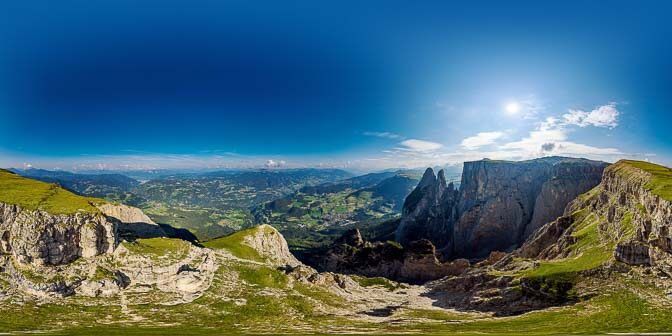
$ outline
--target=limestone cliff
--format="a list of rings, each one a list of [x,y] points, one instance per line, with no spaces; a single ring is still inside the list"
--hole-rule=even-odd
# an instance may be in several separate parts
[[[519,245],[542,225],[561,215],[566,205],[577,196],[598,184],[606,163],[580,159],[551,157],[520,162],[484,160],[465,162],[459,192],[446,185],[441,173],[434,179],[431,170],[426,171],[424,179],[407,199],[399,228],[396,233],[397,241],[404,243],[423,238],[432,240],[445,257],[484,258],[492,251],[509,251]]]
[[[103,253],[109,253],[113,251],[117,243],[116,238],[116,225],[100,213],[51,214],[41,210],[27,210],[17,205],[0,203],[0,252],[14,256],[17,261],[25,264],[48,265],[59,265],[69,263],[80,257],[91,257]]]
[[[395,234],[395,240],[405,245],[420,239],[427,239],[437,246],[449,249],[452,245],[453,211],[457,198],[457,192],[452,183],[446,185],[444,171],[440,170],[436,177],[432,168],[427,168],[421,180],[417,186],[405,200],[402,211],[402,218]]]
[[[455,242],[454,255],[468,257],[484,257],[494,250],[510,250],[520,244],[541,225],[556,218],[562,214],[566,205],[577,196],[589,190],[600,182],[601,175],[607,164],[589,160],[552,157],[548,158],[517,162],[483,160],[474,162],[465,162],[462,179],[459,201],[456,210],[458,219],[455,225]]]
[[[612,255],[617,260],[628,264],[653,266],[672,277],[672,212],[672,169],[643,162],[623,160],[607,168],[599,185],[570,204],[562,217],[547,224],[526,242],[516,253],[521,256],[531,258],[551,259],[564,257],[573,250],[570,247],[576,244],[580,230],[586,231],[585,226],[592,224],[596,226],[596,237],[591,245],[605,248],[607,256]]]
[[[121,204],[104,203],[96,206],[108,219],[117,223],[118,229],[121,236],[135,238],[147,238],[167,236],[167,233],[157,224],[153,221],[141,210],[137,208]]]

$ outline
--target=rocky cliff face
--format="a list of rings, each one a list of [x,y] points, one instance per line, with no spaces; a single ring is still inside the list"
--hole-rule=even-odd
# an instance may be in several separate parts
[[[137,208],[121,204],[116,204],[107,203],[96,206],[107,216],[114,218],[124,223],[139,223],[156,224],[141,210]]]
[[[428,169],[423,180],[407,199],[402,217],[402,224],[397,231],[397,240],[403,243],[425,237],[435,242],[444,255],[449,257],[484,258],[492,251],[509,251],[520,244],[543,224],[561,215],[568,202],[598,184],[606,163],[580,159],[553,157],[519,162],[483,160],[465,163],[459,193],[451,189],[441,177],[432,179],[433,174]]]
[[[364,241],[358,229],[354,229],[347,232],[331,246],[318,266],[319,270],[339,273],[356,274],[375,277],[380,276],[395,280],[413,283],[421,283],[450,275],[462,274],[469,266],[469,262],[463,259],[445,263],[440,262],[437,257],[437,253],[433,244],[429,240],[423,239],[414,241],[403,247],[391,243],[371,242]]]
[[[17,261],[24,264],[47,265],[59,265],[69,263],[80,257],[91,257],[99,254],[112,252],[116,246],[116,225],[100,213],[77,213],[73,215],[55,215],[39,210],[26,210],[16,205],[0,203],[0,252],[14,256]]]
[[[672,203],[669,192],[672,188],[672,169],[637,161],[620,161],[605,170],[602,181],[597,187],[573,201],[561,217],[538,230],[516,253],[522,257],[548,259],[565,257],[571,249],[569,247],[576,243],[577,232],[581,227],[581,221],[589,220],[597,224],[599,241],[616,260],[629,264],[654,266],[662,272],[672,276]]]
[[[107,203],[96,206],[110,221],[116,222],[120,235],[124,237],[141,238],[162,237],[167,236],[167,233],[157,224],[153,221],[141,210],[137,208],[121,204],[114,204]]]
[[[465,163],[459,202],[456,209],[459,219],[455,225],[455,242],[454,255],[469,257],[485,257],[492,250],[510,250],[525,241],[528,236],[545,223],[556,218],[563,213],[565,206],[578,195],[587,191],[599,183],[603,171],[607,164],[588,160],[561,158],[545,158],[520,162],[506,162],[485,160]]]
[[[402,218],[395,234],[395,240],[404,245],[422,239],[427,239],[435,245],[449,250],[452,246],[453,240],[453,209],[459,196],[452,183],[447,185],[443,170],[439,171],[436,177],[432,168],[427,168],[419,184],[405,200],[402,211]]]

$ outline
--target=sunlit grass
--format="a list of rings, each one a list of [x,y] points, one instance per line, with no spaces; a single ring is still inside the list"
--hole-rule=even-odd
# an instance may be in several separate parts
[[[90,213],[97,213],[101,212],[94,205],[106,202],[104,200],[79,196],[68,191],[56,185],[25,178],[5,170],[0,169],[0,202],[3,203],[17,205],[28,210],[43,210],[53,214],[71,214],[79,212]]]
[[[659,196],[669,201],[672,201],[672,169],[659,165],[643,161],[627,160],[623,160],[616,164],[627,165],[643,170],[651,175],[650,181],[646,184],[646,188],[654,194]]]
[[[251,260],[255,261],[264,262],[265,260],[256,250],[243,243],[246,236],[254,234],[258,228],[258,227],[251,228],[239,231],[227,236],[214,239],[203,243],[204,246],[214,249],[225,249],[238,258]]]

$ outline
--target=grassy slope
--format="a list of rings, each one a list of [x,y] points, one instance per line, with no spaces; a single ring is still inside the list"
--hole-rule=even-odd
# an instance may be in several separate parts
[[[529,278],[546,278],[569,281],[574,279],[579,272],[595,268],[612,259],[612,253],[616,242],[601,236],[598,228],[601,218],[585,209],[583,209],[571,214],[575,217],[574,229],[572,236],[576,238],[576,242],[568,247],[572,254],[568,257],[563,259],[546,261],[540,261],[539,266],[523,274]]]
[[[672,310],[651,304],[639,297],[638,293],[645,291],[651,295],[665,295],[652,285],[629,286],[624,278],[604,283],[604,294],[575,305],[526,314],[518,317],[493,318],[478,314],[433,310],[399,310],[396,317],[388,321],[365,321],[319,313],[315,308],[318,304],[345,308],[350,304],[342,298],[314,285],[293,282],[282,271],[262,265],[245,262],[232,261],[221,266],[214,278],[213,286],[200,298],[188,304],[159,306],[150,304],[129,304],[124,312],[119,297],[105,298],[86,298],[72,297],[59,300],[60,304],[41,304],[30,300],[21,305],[4,301],[0,308],[0,332],[19,331],[53,330],[46,334],[63,335],[89,335],[95,333],[109,335],[201,335],[246,334],[325,334],[330,331],[342,334],[390,334],[477,335],[529,335],[592,334],[610,332],[659,332],[672,330]],[[163,249],[166,243],[149,239],[149,250]],[[143,318],[136,321],[130,319],[129,313]],[[375,279],[367,285],[384,285]],[[239,288],[231,289],[231,282],[239,284]],[[401,322],[402,317],[408,320]]]
[[[260,227],[254,227],[248,229],[242,230],[227,236],[214,239],[203,243],[203,246],[214,249],[225,249],[232,253],[235,257],[262,262],[266,261],[257,251],[243,243],[244,238],[249,235],[254,234]]]
[[[540,262],[539,266],[533,270],[525,273],[526,277],[549,278],[560,280],[572,280],[578,272],[595,268],[613,259],[613,251],[617,241],[614,237],[606,233],[600,233],[598,225],[606,220],[598,216],[586,208],[573,212],[574,222],[572,236],[576,237],[576,242],[570,246],[571,254],[568,258],[557,260]],[[646,187],[655,194],[667,199],[672,198],[672,169],[642,161],[621,160],[612,167],[623,174],[634,167],[645,171],[651,174],[651,178]],[[622,234],[620,239],[628,238],[633,235],[635,230],[632,226],[632,214],[628,211],[621,222]],[[601,190],[599,186],[580,196],[583,200],[596,196]]]
[[[645,171],[651,175],[650,181],[646,186],[649,191],[669,201],[672,201],[672,169],[659,165],[643,161],[623,160],[617,164],[626,164]]]
[[[29,210],[43,210],[53,214],[72,214],[78,212],[99,213],[99,211],[93,204],[106,202],[99,199],[79,196],[61,188],[59,186],[21,177],[13,173],[0,169],[0,202],[10,204],[14,204]]]

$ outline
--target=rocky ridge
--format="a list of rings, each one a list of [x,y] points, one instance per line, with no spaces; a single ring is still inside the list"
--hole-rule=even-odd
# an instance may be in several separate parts
[[[581,159],[552,157],[518,162],[485,160],[465,162],[459,191],[453,189],[452,185],[446,185],[441,170],[435,179],[432,169],[427,169],[423,180],[405,202],[401,223],[396,233],[397,240],[404,243],[423,238],[431,240],[446,258],[486,258],[491,251],[509,251],[521,244],[539,227],[561,215],[567,203],[580,194],[586,192],[599,183],[605,163]]]
[[[429,239],[434,245],[450,249],[453,243],[453,233],[454,213],[453,209],[458,199],[458,192],[454,187],[453,183],[447,184],[445,178],[443,169],[439,171],[436,177],[432,168],[427,168],[421,180],[404,202],[401,221],[395,233],[395,240],[404,245],[420,239]]]
[[[567,255],[571,245],[575,244],[578,224],[587,217],[596,224],[602,242],[607,242],[615,260],[628,264],[654,266],[672,277],[672,234],[669,229],[672,224],[672,201],[651,191],[657,171],[667,175],[666,180],[658,182],[667,188],[672,187],[672,171],[664,167],[641,162],[622,160],[606,169],[601,183],[588,193],[578,198],[569,205],[563,216],[552,222],[547,224],[525,243],[516,253],[521,256],[531,258],[552,259]]]
[[[289,266],[294,267],[301,264],[290,251],[287,243],[283,236],[276,229],[266,223],[250,229],[251,233],[245,236],[241,243],[255,250],[263,258],[268,262],[277,266]]]
[[[435,247],[429,240],[424,239],[416,240],[404,247],[388,242],[368,242],[363,239],[358,229],[353,229],[348,231],[327,250],[317,266],[319,270],[347,274],[357,274],[372,277],[381,277],[411,283],[421,283],[451,275],[457,275],[463,273],[469,266],[469,261],[462,259],[443,263],[439,261]]]
[[[445,306],[493,312],[499,315],[510,315],[552,306],[576,302],[600,293],[600,287],[616,278],[625,276],[640,279],[646,278],[646,274],[655,275],[656,285],[669,290],[671,283],[659,280],[672,278],[672,251],[670,247],[669,227],[672,223],[672,203],[666,191],[672,190],[672,172],[668,168],[635,161],[620,161],[605,169],[601,183],[568,204],[562,216],[546,224],[532,234],[521,247],[508,254],[495,253],[459,276],[445,278],[426,284],[431,289],[429,295]]]

